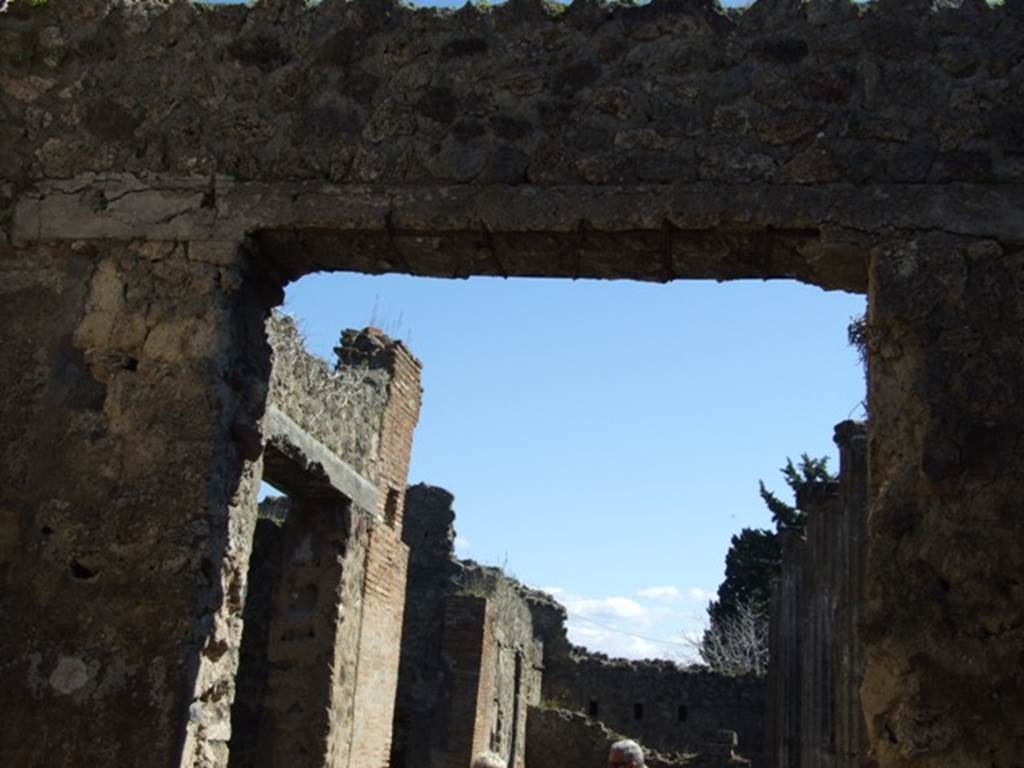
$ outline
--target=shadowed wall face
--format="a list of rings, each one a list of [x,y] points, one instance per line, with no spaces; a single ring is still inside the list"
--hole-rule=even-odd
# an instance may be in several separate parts
[[[130,765],[177,766],[186,736],[191,750],[200,733],[211,760],[226,753],[227,724],[258,478],[247,439],[263,404],[268,361],[261,329],[266,310],[244,288],[244,264],[229,251],[214,258],[176,243],[148,242],[67,246],[0,253],[0,329],[4,395],[0,400],[0,434],[5,458],[0,464],[0,524],[4,567],[0,609],[1,670],[0,760],[6,765]]]

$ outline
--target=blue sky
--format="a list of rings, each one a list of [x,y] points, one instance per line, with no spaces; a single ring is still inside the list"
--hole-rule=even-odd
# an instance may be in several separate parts
[[[681,634],[700,630],[706,601],[721,580],[729,537],[745,526],[768,527],[771,518],[757,495],[758,478],[779,492],[787,491],[778,471],[787,456],[835,454],[831,438],[834,423],[860,415],[865,382],[855,352],[846,343],[846,324],[864,309],[864,298],[788,282],[734,282],[682,281],[666,285],[620,282],[479,278],[462,281],[336,273],[309,276],[289,287],[284,309],[298,318],[313,352],[330,359],[341,328],[375,325],[406,342],[423,363],[424,406],[415,439],[410,481],[441,485],[455,494],[459,555],[502,566],[526,584],[551,590],[570,608],[570,634],[576,642],[619,656],[686,656]]]

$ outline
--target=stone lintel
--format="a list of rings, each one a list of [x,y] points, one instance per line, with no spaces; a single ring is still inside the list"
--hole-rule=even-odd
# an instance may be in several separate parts
[[[513,276],[624,277],[664,281],[676,278],[795,278],[827,288],[866,291],[867,251],[876,241],[864,234],[889,229],[931,229],[972,236],[1024,241],[1024,185],[1008,184],[767,186],[705,183],[621,187],[451,186],[413,187],[335,186],[317,183],[241,183],[219,178],[212,204],[209,179],[165,178],[144,181],[129,175],[98,175],[43,183],[19,199],[14,209],[13,240],[17,243],[60,240],[131,239],[239,242],[254,235],[265,260],[287,280],[318,268],[460,277],[476,274]]]
[[[325,491],[330,492],[324,485],[350,499],[355,506],[371,513],[377,509],[378,491],[374,485],[307,432],[288,416],[272,404],[267,409],[264,421],[264,435],[268,446],[291,461],[276,464],[272,451],[268,451],[265,460],[268,470],[265,475],[268,479],[282,486],[281,490],[297,496],[320,494]],[[301,471],[290,470],[282,465],[288,463],[299,467]],[[310,472],[315,467],[320,471]]]

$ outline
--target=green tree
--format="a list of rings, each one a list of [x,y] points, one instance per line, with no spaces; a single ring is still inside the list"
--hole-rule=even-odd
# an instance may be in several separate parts
[[[779,570],[781,561],[781,552],[776,532],[765,529],[744,528],[739,534],[732,537],[725,561],[725,576],[717,592],[717,599],[710,603],[707,610],[712,625],[736,614],[740,605],[746,605],[761,612],[767,612],[770,605],[770,583]]]
[[[813,483],[835,481],[836,477],[828,470],[828,457],[814,458],[805,453],[796,464],[788,457],[781,472],[794,497],[793,503],[788,503],[766,488],[763,481],[759,481],[759,493],[772,515],[775,530],[746,528],[732,538],[726,557],[725,577],[717,592],[717,598],[708,604],[709,627],[704,634],[700,650],[702,658],[714,669],[732,674],[738,669],[754,672],[764,669],[760,661],[766,649],[751,649],[752,656],[748,665],[732,658],[728,669],[720,666],[716,650],[725,645],[731,647],[735,645],[727,635],[734,633],[741,613],[747,618],[758,617],[764,624],[756,635],[767,639],[766,628],[770,610],[772,581],[779,576],[781,565],[781,547],[778,534],[782,529],[802,529],[806,523],[806,513],[795,505],[801,489]],[[740,643],[745,649],[750,643]]]
[[[837,478],[828,470],[828,457],[814,458],[805,453],[801,455],[799,466],[794,464],[789,457],[781,471],[794,496],[794,504],[786,503],[765,487],[763,481],[759,481],[759,494],[771,512],[776,531],[786,528],[803,528],[806,523],[805,513],[796,507],[795,502],[801,489],[812,483],[833,481]]]

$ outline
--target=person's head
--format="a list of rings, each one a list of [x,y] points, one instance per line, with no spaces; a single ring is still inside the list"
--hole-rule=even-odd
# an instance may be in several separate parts
[[[472,761],[471,768],[506,768],[506,764],[503,758],[492,752],[485,752],[477,755]]]
[[[643,751],[639,745],[633,740],[626,739],[615,742],[610,748],[608,758],[608,768],[644,768],[644,758]]]

